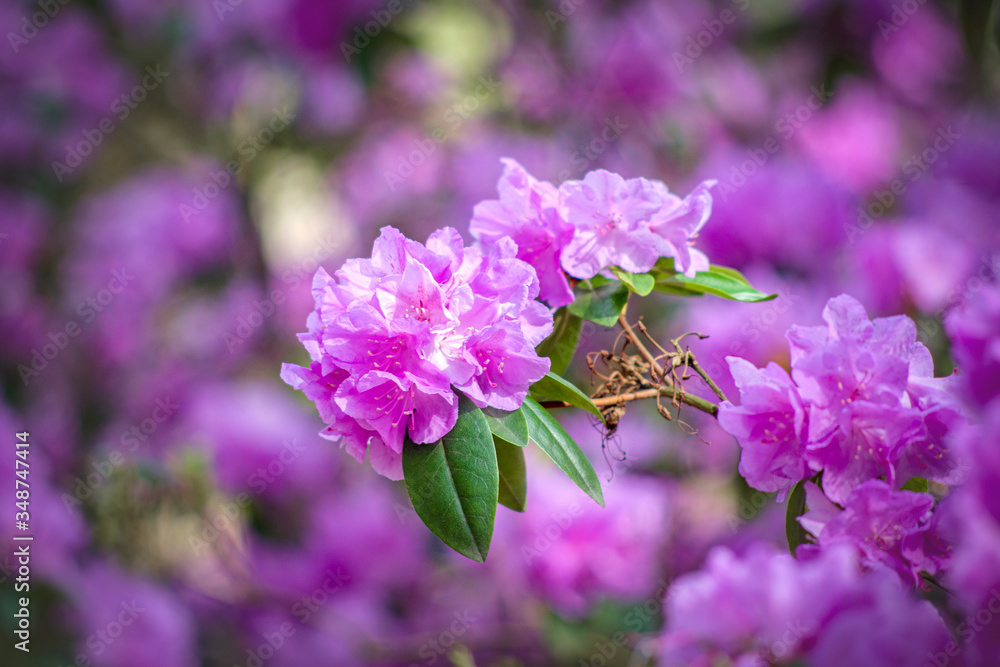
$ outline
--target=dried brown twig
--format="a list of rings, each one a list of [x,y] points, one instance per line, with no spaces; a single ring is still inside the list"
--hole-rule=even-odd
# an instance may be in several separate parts
[[[587,363],[592,375],[592,381],[599,383],[591,397],[595,405],[601,409],[608,434],[613,433],[629,402],[655,397],[659,413],[668,420],[677,419],[679,424],[691,433],[694,429],[678,418],[683,403],[713,416],[717,416],[718,406],[704,399],[685,392],[682,383],[692,377],[691,371],[700,376],[721,400],[726,400],[725,395],[700,366],[689,348],[680,346],[683,338],[690,335],[707,336],[687,333],[670,341],[674,351],[668,351],[651,337],[640,320],[636,325],[638,335],[622,313],[617,320],[622,330],[611,349],[587,353]],[[659,353],[654,356],[639,334],[655,347]],[[545,407],[562,407],[567,404],[559,402],[546,402]],[[668,397],[675,414],[662,401]],[[630,345],[638,354],[629,354]]]

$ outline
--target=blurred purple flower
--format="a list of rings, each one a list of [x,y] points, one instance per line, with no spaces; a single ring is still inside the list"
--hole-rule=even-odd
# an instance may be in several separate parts
[[[672,529],[673,517],[669,487],[660,480],[624,474],[605,486],[606,509],[583,501],[573,483],[540,460],[530,460],[528,467],[528,483],[532,496],[523,516],[501,511],[497,518],[501,538],[494,540],[500,550],[491,557],[498,567],[562,613],[576,615],[585,614],[592,604],[602,598],[637,599],[654,591],[663,565],[663,551]]]
[[[945,320],[945,326],[952,343],[952,352],[959,370],[960,383],[970,399],[978,406],[984,406],[1000,394],[1000,287],[995,283],[985,285],[983,289],[971,294],[965,303],[949,312]]]
[[[871,53],[876,70],[887,83],[911,101],[923,105],[940,104],[942,99],[947,97],[940,90],[957,78],[963,56],[960,36],[953,26],[932,7],[929,11],[916,12],[907,16],[906,23],[893,32],[891,39],[885,39],[882,34],[872,40]]]
[[[832,182],[842,185],[853,192],[866,196],[874,189],[892,180],[898,171],[896,157],[900,149],[900,123],[896,115],[896,108],[889,99],[876,88],[855,80],[838,83],[837,97],[813,118],[803,125],[796,137],[805,154],[812,159],[817,169],[828,176]]]
[[[798,561],[763,544],[754,544],[741,558],[724,547],[712,551],[703,570],[677,578],[666,594],[667,625],[661,640],[661,667],[686,666],[706,667],[717,664],[752,665],[790,665],[805,660],[811,665],[859,664],[885,666],[921,664],[928,651],[942,648],[948,637],[943,621],[929,602],[912,599],[894,576],[882,571],[859,574],[852,549],[836,548],[825,551],[812,560]]]
[[[277,386],[254,382],[238,384],[219,382],[200,387],[185,400],[187,410],[184,422],[180,427],[185,440],[196,442],[211,455],[220,488],[230,494],[251,493],[257,496],[286,496],[292,492],[310,489],[318,492],[328,486],[336,467],[329,454],[319,446],[307,413]]]
[[[109,563],[96,563],[79,573],[79,578],[68,586],[73,602],[79,613],[80,653],[92,660],[108,667],[130,667],[141,664],[151,667],[184,667],[196,663],[196,627],[190,612],[174,593],[150,581],[132,577]]]
[[[1000,586],[1000,446],[1000,401],[992,402],[985,412],[983,422],[963,429],[954,439],[954,444],[969,472],[967,481],[942,503],[942,509],[955,533],[955,548],[949,580],[969,612],[983,606],[991,588]]]
[[[814,165],[796,152],[778,153],[762,164],[758,164],[760,154],[768,155],[761,142],[747,151],[732,148],[716,149],[716,155],[706,160],[700,174],[718,174],[719,184],[715,189],[711,225],[706,226],[700,238],[705,252],[717,263],[740,268],[752,263],[769,262],[779,270],[786,269],[814,279],[832,276],[836,251],[846,239],[843,228],[850,221],[852,198],[845,188],[835,185]]]

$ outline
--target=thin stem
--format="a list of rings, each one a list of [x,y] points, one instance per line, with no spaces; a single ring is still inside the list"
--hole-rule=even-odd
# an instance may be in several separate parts
[[[649,366],[654,382],[660,383],[657,387],[597,398],[592,398],[593,404],[599,408],[621,405],[628,402],[664,396],[668,396],[676,401],[680,401],[712,416],[717,416],[718,406],[704,399],[685,392],[675,384],[663,368],[638,337],[622,313],[618,318],[618,322],[627,341],[634,345]],[[557,408],[570,407],[571,404],[561,401],[545,401],[540,404],[546,408]],[[691,365],[716,390],[716,394],[725,399],[699,367]],[[604,389],[603,385],[598,391],[599,395]]]
[[[618,318],[618,322],[629,341],[636,347],[640,354],[650,366],[654,374],[654,380],[657,376],[665,385],[672,386],[672,382],[666,377],[663,369],[653,356],[636,335],[633,329],[628,323],[623,311]]]
[[[715,382],[707,374],[693,357],[690,360],[690,365],[720,399],[724,401],[728,400],[725,395]]]
[[[712,416],[717,416],[718,406],[697,396],[682,392],[671,385],[631,392],[618,395],[592,399],[595,406],[599,408],[618,405],[628,402],[647,399],[662,395],[677,399]],[[571,404],[560,401],[545,401],[540,404],[547,408],[556,408],[571,407]]]
[[[718,406],[708,401],[679,390],[673,383],[657,360],[645,346],[629,324],[623,311],[618,318],[618,322],[627,338],[636,348],[640,354],[650,366],[655,376],[657,376],[663,385],[659,390],[646,390],[635,394],[644,394],[648,391],[653,391],[642,398],[658,396],[662,394],[681,401],[713,416],[718,414]],[[695,367],[696,371],[700,371],[700,367]],[[717,395],[721,395],[721,391],[716,391]],[[704,378],[704,374],[698,372]]]

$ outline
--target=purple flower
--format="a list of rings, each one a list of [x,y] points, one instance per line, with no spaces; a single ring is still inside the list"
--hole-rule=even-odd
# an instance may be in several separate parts
[[[78,650],[100,664],[112,667],[123,667],[142,664],[152,667],[179,667],[196,663],[197,625],[191,612],[178,593],[150,580],[127,574],[109,561],[97,561],[85,569],[74,570],[69,576],[76,580],[67,583],[67,592],[77,619],[76,624],[80,638]]]
[[[942,509],[955,529],[956,543],[950,581],[970,611],[984,605],[989,589],[1000,585],[1000,446],[1000,401],[990,404],[982,423],[963,428],[954,438],[954,444],[969,472],[967,481],[942,503]]]
[[[476,405],[511,410],[519,407],[531,385],[547,373],[550,364],[533,350],[552,330],[551,311],[533,300],[539,294],[538,280],[531,266],[516,258],[517,248],[510,238],[499,239],[486,254],[478,248],[466,248],[458,232],[448,227],[433,233],[425,245],[406,239],[398,230],[387,226],[375,243],[371,259],[349,259],[333,278],[321,268],[316,273],[312,289],[316,308],[307,321],[309,331],[298,336],[312,359],[309,369],[285,363],[281,377],[314,401],[328,426],[321,435],[338,440],[360,462],[367,454],[375,471],[393,479],[402,478],[401,454],[406,434],[417,444],[437,441],[454,427],[459,405],[452,386],[462,390]]]
[[[715,181],[703,181],[690,196],[682,200],[671,193],[663,183],[640,178],[627,180],[619,175],[603,170],[596,170],[585,175],[583,181],[566,181],[560,187],[565,216],[575,228],[573,238],[561,253],[562,267],[570,274],[581,279],[589,279],[608,267],[615,266],[634,273],[642,273],[651,269],[659,257],[673,257],[676,269],[689,276],[708,267],[708,261],[704,254],[688,247],[711,213],[711,198],[708,191]]]
[[[711,215],[712,199],[709,189],[717,183],[713,180],[707,180],[698,184],[692,193],[683,199],[669,192],[667,186],[659,181],[649,181],[655,192],[659,195],[661,206],[650,222],[650,229],[661,238],[657,240],[659,256],[674,258],[675,269],[691,278],[696,272],[708,270],[710,266],[708,256],[693,247],[699,231]]]
[[[952,343],[952,350],[965,391],[971,400],[982,407],[992,399],[1000,395],[1000,288],[995,284],[989,284],[983,289],[971,295],[963,305],[951,311],[945,319],[946,328]]]
[[[831,298],[823,312],[827,327],[792,327],[788,333],[793,381],[774,364],[762,372],[740,358],[727,358],[744,402],[739,409],[726,402],[720,406],[719,425],[739,439],[743,452],[739,470],[753,487],[767,491],[786,491],[794,482],[823,471],[822,489],[831,500],[843,505],[854,487],[873,479],[884,478],[896,490],[911,478],[920,477],[951,485],[961,480],[956,460],[946,444],[947,436],[967,420],[954,396],[952,378],[933,378],[933,364],[928,350],[917,341],[914,321],[902,316],[869,320],[861,304],[848,295]]]
[[[279,385],[257,382],[205,382],[184,400],[186,410],[178,439],[201,443],[205,451],[211,455],[219,487],[229,493],[251,492],[262,498],[283,498],[294,492],[316,491],[328,488],[337,469],[332,452],[317,446],[313,421],[300,404]]]
[[[564,614],[576,616],[586,613],[600,598],[641,599],[655,589],[662,565],[662,553],[675,529],[671,490],[662,480],[620,473],[605,487],[607,508],[580,503],[576,486],[553,468],[540,465],[542,461],[528,460],[528,480],[531,496],[524,514],[498,513],[497,524],[501,537],[495,539],[501,555],[495,562],[498,567],[509,572],[512,585],[519,584]]]
[[[823,485],[828,497],[839,503],[844,503],[849,492],[857,485],[874,478],[884,477],[897,487],[905,483],[896,472],[894,462],[900,446],[916,438],[922,426],[919,414],[914,410],[859,401],[835,413],[835,422],[829,426],[830,431],[826,438],[819,437],[808,444],[806,456],[813,466],[824,470]],[[810,413],[814,415],[820,411],[812,409]]]
[[[787,492],[794,483],[815,473],[804,457],[805,450],[804,436],[808,428],[807,417],[804,406],[797,389],[784,369],[772,362],[764,369],[757,369],[748,361],[735,357],[727,357],[731,373],[741,393],[741,406],[737,407],[726,401],[721,404],[718,416],[719,425],[738,439],[743,449],[738,470],[752,487],[765,491]]]
[[[551,183],[537,180],[512,158],[503,158],[504,172],[498,183],[499,199],[484,201],[475,206],[470,224],[470,233],[487,247],[508,235],[518,246],[517,257],[533,266],[537,272],[540,285],[540,298],[554,308],[573,302],[573,293],[560,264],[560,253],[573,236],[574,229],[561,214],[559,208],[559,193]]]
[[[844,294],[830,300],[822,313],[828,327],[793,327],[787,334],[790,345],[793,378],[809,408],[809,442],[806,457],[815,469],[824,469],[823,489],[834,502],[843,503],[853,486],[883,475],[896,489],[914,475],[953,484],[955,463],[940,438],[962,418],[949,393],[948,380],[935,378],[929,351],[916,340],[916,326],[908,317],[900,316],[869,320],[861,303]]]
[[[870,567],[885,566],[896,571],[906,584],[919,585],[921,570],[933,574],[939,571],[950,550],[936,531],[936,515],[932,514],[935,499],[928,494],[905,491],[894,491],[883,480],[871,480],[853,488],[842,510],[833,505],[815,484],[806,484],[806,493],[809,512],[798,519],[801,525],[816,537],[820,548],[826,549],[835,543],[849,543],[859,550],[861,563]],[[799,546],[799,556],[818,548],[814,545]]]
[[[680,576],[668,590],[665,603],[667,622],[661,641],[660,667],[727,664],[746,666],[799,664],[822,665],[860,664],[880,666],[922,664],[928,651],[939,650],[949,638],[943,622],[929,602],[912,599],[893,576],[883,571],[860,573],[852,549],[840,547],[821,552],[815,559],[800,561],[760,543],[751,546],[742,558],[722,546],[710,552],[704,570]],[[843,662],[846,655],[856,659],[851,663]]]

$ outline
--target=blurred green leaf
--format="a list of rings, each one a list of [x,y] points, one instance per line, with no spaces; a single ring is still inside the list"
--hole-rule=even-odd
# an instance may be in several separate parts
[[[415,511],[428,528],[447,545],[468,558],[481,562],[486,560],[492,536],[498,499],[499,479],[498,464],[492,435],[483,413],[466,397],[461,396],[458,417],[454,428],[439,441],[426,444],[414,444],[407,434],[402,457],[405,484]]]
[[[912,491],[922,493],[927,493],[929,490],[928,480],[921,477],[912,477],[900,488],[903,490]]]
[[[977,65],[982,65],[988,35],[990,31],[990,16],[996,4],[996,0],[959,0],[958,9],[959,21],[969,54]]]
[[[530,438],[578,486],[600,505],[604,506],[603,493],[595,471],[584,453],[552,415],[529,396],[525,400],[522,406],[528,425]]]
[[[458,645],[449,652],[448,656],[454,667],[476,667],[474,657],[470,650],[465,645]]]

